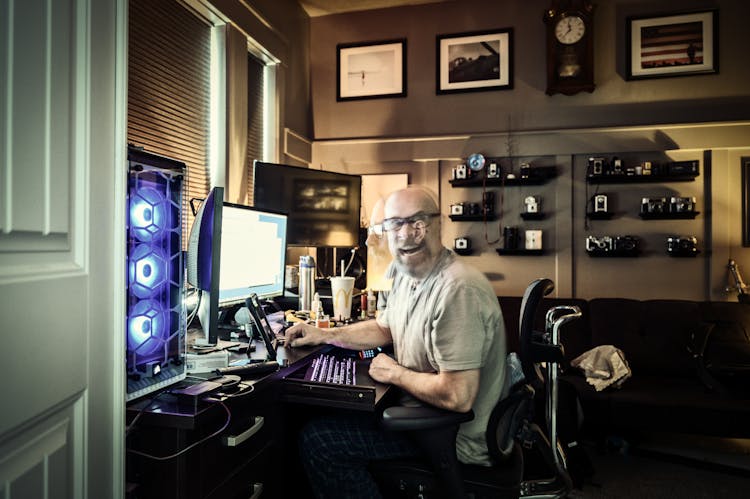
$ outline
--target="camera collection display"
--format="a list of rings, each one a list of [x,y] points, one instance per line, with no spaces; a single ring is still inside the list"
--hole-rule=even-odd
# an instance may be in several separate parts
[[[641,181],[645,179],[656,181],[661,180],[668,180],[678,178],[693,178],[699,175],[699,160],[661,162],[663,163],[647,161],[632,165],[625,165],[621,159],[615,156],[611,158],[601,157],[590,157],[588,161],[587,180],[592,181],[603,180],[622,181],[628,177],[637,177]]]
[[[633,165],[626,165],[617,156],[609,158],[605,157],[588,157],[587,183],[617,183],[661,181],[689,181],[699,175],[699,160],[659,162],[644,161]],[[485,158],[479,154],[473,154],[463,163],[456,165],[452,170],[451,184],[455,187],[519,185],[539,185],[538,179],[550,178],[554,167],[532,167],[527,163],[521,163],[517,178],[514,172],[504,172],[498,160]],[[669,195],[642,198],[637,212],[642,219],[681,219],[694,218],[698,214],[696,197],[691,196]],[[585,240],[585,251],[591,256],[631,257],[638,256],[644,251],[644,242],[639,236],[629,234],[621,235],[588,235]],[[500,254],[542,254],[543,231],[535,228],[525,229],[510,225],[502,227],[502,247],[495,250]],[[495,221],[495,192],[483,191],[482,202],[458,202],[450,205],[450,219],[456,221]],[[669,256],[684,257],[695,256],[700,253],[697,236],[689,235],[667,235],[664,248]],[[610,194],[597,192],[588,199],[586,213],[587,218],[609,219],[613,214]],[[536,194],[521,196],[522,203],[519,209],[519,216],[525,220],[539,220],[543,218],[542,197]],[[471,239],[467,236],[454,238],[454,250],[459,254],[469,255],[473,252]],[[545,170],[542,175],[535,170]],[[519,183],[512,182],[521,179]]]
[[[637,256],[639,251],[639,237],[630,235],[612,236],[606,235],[604,236],[588,236],[586,239],[586,250],[590,255],[595,256],[607,255],[612,256]]]
[[[596,236],[591,235],[586,238],[585,244],[586,252],[591,256],[614,256],[634,257],[639,255],[641,251],[641,245],[640,240],[637,236],[629,235],[622,235],[614,236],[610,235]],[[681,236],[671,235],[666,237],[666,251],[669,256],[680,257],[689,257],[696,256],[700,252],[698,248],[698,239],[694,236]]]
[[[554,175],[554,167],[533,167],[527,162],[521,163],[516,173],[504,170],[497,158],[486,158],[480,154],[472,154],[464,162],[453,167],[450,182],[454,187],[487,186],[501,187],[507,185],[539,185]],[[459,201],[449,205],[449,218],[453,221],[496,221],[495,192],[483,190],[482,202]],[[542,229],[522,230],[517,227],[504,227],[502,240],[503,248],[496,251],[540,253],[542,249]],[[543,218],[541,196],[532,194],[523,197],[519,215],[524,219],[538,220]],[[457,254],[468,255],[473,253],[471,239],[466,235],[454,239],[453,249]]]
[[[621,159],[615,156],[610,158],[604,157],[588,157],[586,183],[634,183],[692,181],[699,175],[699,160],[686,161],[656,162],[644,161],[634,165],[625,165]],[[698,214],[696,197],[669,193],[662,196],[642,197],[638,206],[638,215],[645,220],[694,219]],[[599,235],[586,237],[586,251],[591,256],[638,256],[643,250],[643,241],[636,236]],[[665,249],[668,256],[683,257],[693,257],[700,253],[697,238],[692,235],[667,235],[665,239]],[[587,219],[602,220],[612,218],[613,214],[610,196],[606,193],[597,192],[587,200],[586,215]]]

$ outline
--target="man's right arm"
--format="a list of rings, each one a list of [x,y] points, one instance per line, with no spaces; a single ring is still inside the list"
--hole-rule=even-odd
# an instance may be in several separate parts
[[[312,325],[304,323],[296,324],[288,329],[285,334],[286,340],[285,344],[294,347],[310,346],[321,344],[328,344],[352,350],[363,350],[386,345],[392,342],[391,334],[389,329],[381,325],[375,320],[368,320],[351,324],[346,326],[327,329],[318,328]]]

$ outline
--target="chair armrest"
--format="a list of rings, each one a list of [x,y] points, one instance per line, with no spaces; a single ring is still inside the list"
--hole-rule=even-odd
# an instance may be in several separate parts
[[[414,407],[396,406],[385,408],[382,418],[382,424],[384,429],[391,431],[415,431],[442,428],[460,424],[473,419],[474,415],[472,410],[462,413],[437,408],[429,406]]]

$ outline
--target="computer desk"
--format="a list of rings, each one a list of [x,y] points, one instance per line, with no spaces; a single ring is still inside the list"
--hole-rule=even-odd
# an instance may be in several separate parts
[[[296,390],[292,397],[284,390],[285,378],[302,368],[317,354],[331,347],[325,346],[294,348],[279,346],[276,351],[280,370],[244,382],[252,385],[252,391],[236,397],[225,398],[221,403],[199,402],[195,404],[180,402],[169,392],[172,387],[131,402],[126,409],[126,424],[130,423],[141,412],[136,425],[127,435],[127,448],[162,457],[174,454],[219,430],[226,423],[227,411],[231,412],[231,420],[227,429],[177,457],[165,460],[154,460],[138,454],[127,452],[126,480],[130,491],[126,497],[140,498],[209,499],[260,496],[261,490],[263,498],[292,497],[289,487],[298,488],[304,480],[303,475],[291,480],[285,474],[295,469],[294,473],[303,473],[296,464],[296,442],[299,428],[309,416],[330,410],[337,412],[343,410],[340,405],[327,408],[325,400],[313,395],[308,400]],[[391,401],[387,387],[376,405],[367,410],[355,405],[348,409],[361,410],[364,417],[370,417]],[[251,358],[262,359],[267,356],[263,342],[255,341],[256,351],[251,353]],[[201,380],[189,378],[175,386],[189,385]],[[247,355],[231,352],[231,359],[243,358]]]

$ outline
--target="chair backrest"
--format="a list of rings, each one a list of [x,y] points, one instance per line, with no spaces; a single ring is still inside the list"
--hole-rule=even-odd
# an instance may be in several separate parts
[[[527,382],[532,384],[532,386],[537,386],[544,381],[538,365],[534,362],[532,352],[536,348],[533,344],[535,332],[533,328],[538,308],[543,298],[554,290],[554,282],[546,278],[541,278],[532,282],[527,288],[522,299],[519,323],[519,350],[521,363]]]
[[[491,458],[497,463],[502,463],[512,455],[515,442],[524,426],[533,418],[533,404],[535,392],[531,386],[525,383],[520,383],[512,387],[509,394],[497,403],[490,416],[486,431],[486,440]]]

